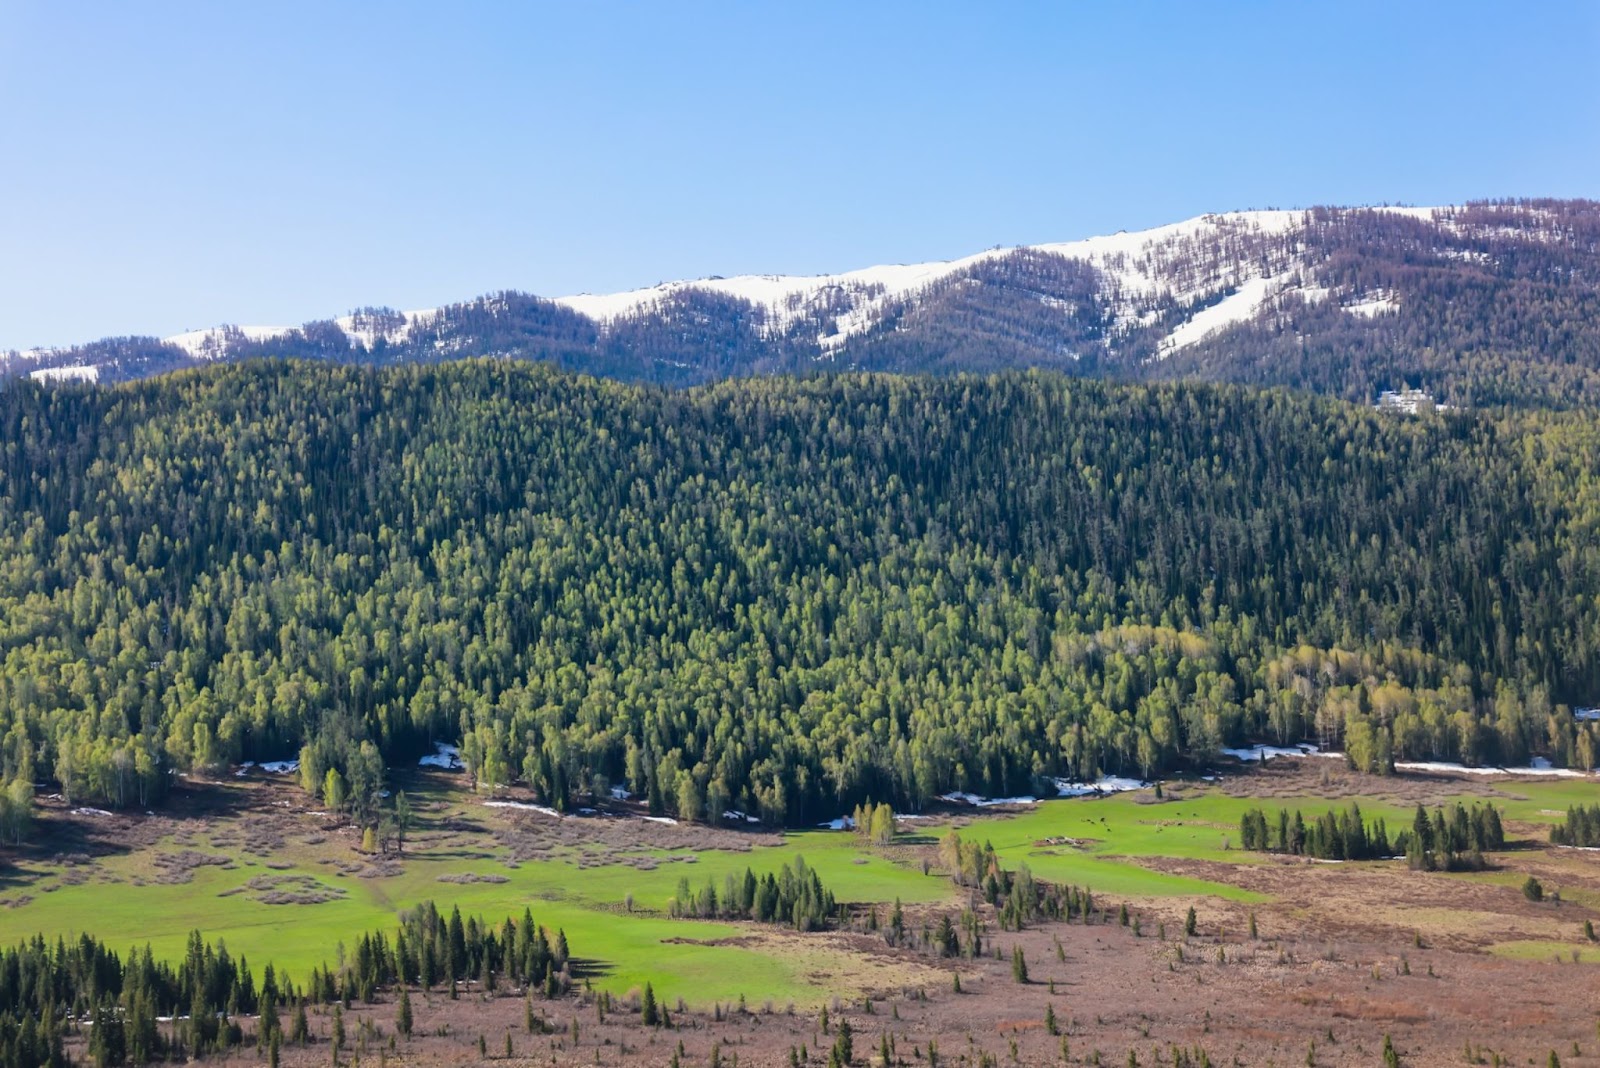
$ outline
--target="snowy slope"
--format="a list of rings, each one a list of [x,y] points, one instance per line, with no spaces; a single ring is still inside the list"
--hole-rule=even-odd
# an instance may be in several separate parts
[[[1308,212],[1265,210],[1206,215],[1152,229],[1023,248],[1087,262],[1100,271],[1120,322],[1136,321],[1138,305],[1163,295],[1183,304],[1202,301],[1220,292],[1238,291],[1175,328],[1162,350],[1169,351],[1191,344],[1224,327],[1250,318],[1286,286],[1287,278],[1268,279],[1248,272],[1210,277],[1184,277],[1163,269],[1178,253],[1223,240],[1283,235],[1305,226]],[[874,324],[888,307],[980,264],[1014,254],[1019,249],[994,249],[960,259],[905,265],[882,265],[839,274],[812,276],[758,275],[673,282],[621,293],[559,297],[556,302],[602,323],[649,313],[671,297],[699,290],[746,300],[763,311],[770,330],[780,332],[817,306],[849,297],[850,309],[837,317],[836,332],[819,334],[816,342],[824,349],[836,348]],[[1451,209],[1419,208],[1378,208],[1426,220]]]
[[[1332,292],[1318,284],[1312,210],[1262,210],[1210,214],[1150,229],[1039,245],[992,249],[949,261],[883,265],[819,276],[755,275],[674,282],[612,294],[579,294],[555,298],[548,304],[591,320],[604,338],[618,323],[668,321],[675,302],[701,294],[748,302],[756,314],[742,317],[738,329],[752,330],[762,342],[779,339],[821,359],[835,356],[882,325],[891,328],[922,307],[920,299],[957,283],[981,287],[974,269],[1015,261],[1020,253],[1035,253],[1091,266],[1095,322],[1106,324],[1103,342],[1109,352],[1132,338],[1142,359],[1161,360],[1238,325],[1254,321],[1285,300],[1335,301],[1352,316],[1373,320],[1399,309],[1390,292]],[[509,294],[447,307],[406,311],[367,309],[302,327],[225,325],[156,339],[127,339],[147,345],[134,355],[158,372],[186,359],[209,361],[262,350],[280,339],[287,354],[331,355],[343,342],[357,356],[386,344],[389,359],[437,358],[440,353],[515,353],[518,336],[529,338],[529,350],[539,352],[541,334],[512,335],[497,348],[474,332],[487,321],[507,318],[503,300]],[[125,356],[107,356],[93,345],[0,355],[0,371],[58,366],[52,377],[82,376],[64,369],[99,364],[109,379],[139,373]],[[1452,233],[1465,225],[1461,208],[1368,208],[1430,223]],[[1041,291],[1036,300],[1068,320],[1081,309]],[[1530,233],[1556,225],[1529,208]],[[148,352],[151,344],[166,346],[166,357]]]
[[[73,365],[58,367],[41,368],[29,372],[29,377],[39,381],[53,382],[70,381],[96,382],[99,378],[99,368],[91,365]]]
[[[179,348],[198,359],[216,359],[227,355],[228,346],[233,334],[251,341],[265,341],[287,335],[293,328],[266,326],[220,326],[202,330],[189,331],[161,339],[166,343]]]

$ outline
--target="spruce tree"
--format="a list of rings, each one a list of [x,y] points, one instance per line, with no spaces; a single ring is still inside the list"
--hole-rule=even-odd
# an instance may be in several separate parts
[[[398,1002],[396,1023],[397,1031],[404,1037],[409,1038],[412,1033],[413,1023],[412,1008],[409,996],[408,990],[402,985]]]

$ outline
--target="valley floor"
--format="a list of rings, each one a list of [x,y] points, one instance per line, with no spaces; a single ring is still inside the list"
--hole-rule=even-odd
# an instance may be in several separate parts
[[[513,1064],[668,1065],[682,1042],[681,1065],[777,1065],[826,1062],[842,1018],[854,1029],[855,1062],[877,1064],[885,1035],[895,1064],[947,1064],[1169,1064],[1251,1064],[1378,1064],[1388,1034],[1404,1064],[1529,1063],[1600,1061],[1600,946],[1585,939],[1584,920],[1600,920],[1600,852],[1549,847],[1548,824],[1600,793],[1597,780],[1411,775],[1382,779],[1350,774],[1332,760],[1282,758],[1207,782],[1168,782],[1159,801],[1150,790],[1000,810],[945,809],[903,824],[894,846],[874,847],[848,831],[777,833],[656,823],[619,804],[611,816],[565,817],[484,804],[456,773],[425,769],[396,775],[422,817],[402,856],[366,856],[351,829],[316,808],[285,778],[255,771],[222,783],[185,783],[158,813],[106,814],[47,801],[34,847],[0,866],[0,942],[84,932],[175,958],[194,927],[259,967],[269,960],[298,980],[364,931],[391,928],[398,910],[426,899],[495,919],[530,906],[538,923],[565,930],[578,964],[579,991],[563,999],[532,998],[537,1033],[530,1033],[520,990],[414,993],[414,1037],[396,1040],[393,995],[347,1013],[345,1063],[455,1064],[495,1058]],[[989,957],[947,961],[859,930],[804,934],[756,924],[672,920],[665,911],[682,875],[696,887],[734,871],[770,872],[800,853],[841,900],[881,909],[902,900],[911,931],[975,903],[939,869],[937,838],[949,827],[993,844],[1008,868],[1025,861],[1038,879],[1091,887],[1105,912],[1098,923],[1045,923],[1008,933],[982,902]],[[1416,803],[1490,799],[1504,814],[1509,842],[1485,873],[1412,873],[1403,862],[1322,863],[1237,850],[1239,815],[1256,805],[1320,812],[1358,799],[1366,816],[1406,826]],[[283,1064],[332,1064],[329,1016],[312,1013],[313,1045],[283,1048]],[[672,1030],[645,1028],[630,1006],[647,981],[673,1017]],[[1560,900],[1527,901],[1520,885],[1532,873]],[[1010,957],[1021,947],[1030,981],[1015,982]],[[603,1020],[595,999],[603,990],[617,1005]],[[231,1062],[262,1063],[249,1046]],[[1197,933],[1181,935],[1191,905]]]

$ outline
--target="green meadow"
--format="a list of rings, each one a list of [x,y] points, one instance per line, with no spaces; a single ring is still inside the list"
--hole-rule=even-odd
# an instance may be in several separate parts
[[[135,879],[153,872],[152,856],[179,848],[168,842],[98,859],[89,880],[72,884],[51,861],[27,860],[6,875],[2,892],[14,905],[0,911],[0,941],[11,943],[38,933],[52,938],[86,932],[129,947],[149,944],[158,955],[177,957],[190,930],[199,929],[258,966],[269,961],[299,979],[318,963],[330,963],[364,931],[391,928],[399,911],[428,899],[494,920],[527,907],[549,929],[562,929],[593,983],[622,993],[649,980],[665,996],[697,1004],[737,1000],[814,1003],[826,995],[829,962],[759,938],[716,944],[749,933],[748,927],[670,919],[665,912],[682,876],[697,886],[732,873],[772,871],[801,854],[842,902],[958,903],[962,899],[937,869],[924,875],[921,860],[948,826],[942,821],[909,821],[895,847],[874,850],[851,832],[812,830],[762,836],[750,851],[693,850],[693,862],[658,851],[659,867],[644,871],[618,857],[580,868],[576,851],[511,866],[489,838],[478,851],[418,848],[407,853],[401,874],[370,878],[339,874],[330,854],[353,859],[347,847],[289,844],[270,860],[212,846],[187,847],[234,857],[235,868],[201,866],[181,885]],[[1349,804],[1349,798],[1241,799],[1208,785],[1185,784],[1180,797],[1156,802],[1149,791],[1040,803],[1015,814],[963,814],[962,836],[992,843],[1009,867],[1025,862],[1038,878],[1088,887],[1115,899],[1169,897],[1263,900],[1236,885],[1162,873],[1139,863],[1157,857],[1257,864],[1264,858],[1235,849],[1239,817],[1248,807],[1300,807],[1310,813]],[[1546,823],[1596,791],[1592,782],[1501,783],[1497,802],[1512,820]],[[419,776],[417,800],[434,803],[426,822],[465,812],[482,822],[489,812],[444,776]],[[314,904],[267,904],[244,886],[258,877],[300,878],[331,898]],[[1411,806],[1361,800],[1366,818],[1384,817],[1393,831],[1410,821]],[[1511,955],[1543,956],[1560,948],[1531,943],[1499,949]],[[468,875],[506,880],[458,883],[440,879]],[[1521,877],[1504,871],[1491,877],[1514,881]]]

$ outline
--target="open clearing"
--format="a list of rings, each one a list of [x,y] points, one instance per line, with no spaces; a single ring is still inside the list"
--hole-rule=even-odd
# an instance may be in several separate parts
[[[789,1045],[823,1042],[815,1013],[826,1003],[853,1015],[863,1051],[892,1029],[905,1056],[934,1036],[948,1064],[986,1051],[1005,1062],[1015,1041],[1022,1063],[1056,1062],[1060,1040],[1042,1028],[1046,1004],[1057,1013],[1078,1061],[1098,1049],[1118,1062],[1170,1044],[1204,1045],[1213,1061],[1304,1063],[1308,1041],[1317,1039],[1317,1064],[1374,1063],[1385,1031],[1411,1047],[1405,1063],[1461,1063],[1466,1042],[1531,1056],[1548,1048],[1600,1052],[1594,1013],[1600,946],[1584,939],[1584,919],[1600,922],[1600,853],[1547,847],[1547,828],[1570,805],[1600,796],[1596,781],[1356,776],[1324,762],[1283,759],[1211,782],[1168,781],[1160,801],[1148,790],[999,810],[946,808],[903,824],[894,846],[874,848],[850,832],[694,828],[644,820],[622,805],[613,814],[566,818],[482,803],[452,771],[398,772],[420,818],[402,856],[365,856],[352,829],[320,812],[286,777],[257,773],[216,783],[183,783],[158,814],[101,814],[45,802],[34,847],[0,867],[0,941],[87,933],[175,958],[196,927],[259,966],[269,960],[299,978],[362,931],[391,928],[399,911],[425,899],[496,919],[529,906],[540,923],[565,930],[590,987],[625,998],[649,982],[667,1005],[683,1002],[686,1032],[647,1032],[624,1013],[601,1024],[592,1005],[554,1001],[543,1009],[564,1030],[581,1014],[580,1037],[525,1034],[521,998],[418,998],[418,1031],[449,1030],[382,1055],[422,1063],[476,1060],[478,1033],[501,1056],[508,1027],[521,1061],[662,1064],[682,1038],[689,1063],[705,1063],[716,1040],[745,1064],[786,1064]],[[1129,903],[1141,928],[1050,924],[1004,933],[990,920],[990,945],[1024,947],[1036,981],[1017,987],[1004,960],[943,961],[848,931],[806,935],[750,924],[671,920],[665,910],[682,876],[697,886],[749,867],[762,874],[802,854],[842,902],[904,905],[914,925],[970,904],[938,867],[937,838],[953,825],[967,838],[992,841],[1008,868],[1025,862],[1039,879],[1090,887],[1102,901]],[[1404,827],[1416,806],[1490,799],[1504,812],[1510,846],[1481,874],[1415,873],[1400,862],[1329,864],[1237,850],[1239,815],[1255,805],[1319,811],[1358,799],[1366,816]],[[1560,901],[1527,902],[1519,886],[1534,873]],[[327,1063],[327,1047],[285,1051],[285,1063]],[[392,1004],[352,1010],[392,1030]],[[1201,932],[1178,949],[1184,915],[1193,905]],[[956,971],[967,992],[950,994]]]

